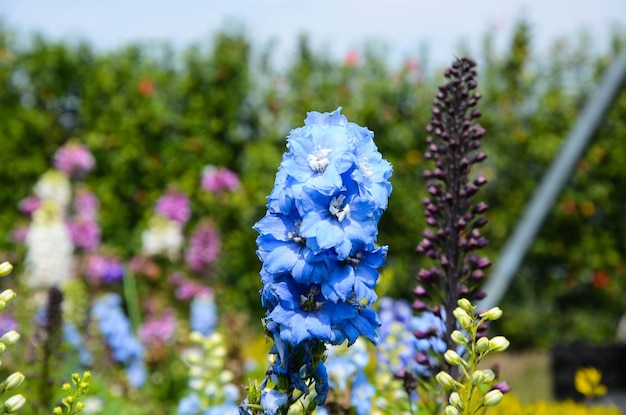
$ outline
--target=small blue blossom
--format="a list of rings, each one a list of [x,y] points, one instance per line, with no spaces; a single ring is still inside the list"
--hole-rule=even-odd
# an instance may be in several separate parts
[[[63,326],[63,331],[65,340],[69,343],[74,350],[78,351],[81,364],[84,366],[91,366],[93,361],[92,355],[88,348],[87,348],[81,335],[77,328],[74,324],[69,322],[65,322]]]
[[[217,310],[212,293],[199,293],[192,301],[190,307],[190,329],[193,331],[200,332],[205,338],[215,331],[218,321]]]
[[[274,390],[267,390],[262,392],[261,397],[261,406],[263,406],[264,410],[263,414],[268,415],[272,415],[276,414],[279,408],[287,403],[288,397],[286,393],[281,392]]]
[[[139,387],[146,381],[146,370],[143,362],[144,352],[144,348],[133,333],[130,323],[123,311],[121,306],[122,300],[117,294],[109,293],[95,301],[92,311],[92,316],[98,321],[100,331],[111,350],[114,360],[124,365],[127,370],[129,384],[134,387]]]

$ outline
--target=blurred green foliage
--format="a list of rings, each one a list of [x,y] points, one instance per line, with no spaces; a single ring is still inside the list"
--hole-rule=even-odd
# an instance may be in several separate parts
[[[103,241],[128,257],[136,251],[155,200],[168,188],[180,189],[211,208],[193,213],[213,217],[220,229],[223,245],[216,283],[225,287],[218,300],[223,310],[248,310],[260,317],[258,263],[255,254],[255,234],[251,227],[264,213],[265,196],[270,191],[289,130],[301,125],[307,111],[331,111],[341,106],[348,119],[373,130],[381,152],[394,166],[393,191],[388,210],[381,220],[379,242],[390,246],[388,268],[393,281],[383,281],[387,295],[410,298],[415,274],[426,259],[417,256],[414,251],[425,225],[421,200],[425,192],[421,172],[427,167],[422,160],[431,101],[441,78],[441,72],[409,58],[401,68],[389,67],[384,51],[371,46],[340,62],[312,49],[306,36],[300,39],[297,54],[282,70],[271,67],[271,50],[254,60],[251,41],[242,31],[225,29],[211,39],[180,51],[162,44],[136,44],[105,54],[84,43],[59,43],[39,36],[25,37],[0,24],[0,185],[0,228],[8,235],[0,240],[0,249],[8,253],[16,251],[8,232],[23,220],[16,206],[50,164],[53,153],[71,138],[85,143],[95,156],[97,165],[86,181],[101,200]],[[498,328],[516,347],[545,346],[568,340],[611,341],[620,315],[626,311],[626,172],[626,92],[622,91],[543,227],[502,304],[507,315]],[[615,33],[612,50],[603,53],[592,51],[590,38],[557,42],[548,57],[533,54],[532,27],[524,21],[516,26],[508,51],[496,54],[492,36],[487,36],[483,50],[477,54],[483,123],[489,133],[483,141],[489,158],[479,172],[491,181],[480,195],[491,207],[486,235],[492,243],[486,250],[493,263],[525,206],[614,53],[624,49],[624,38]],[[227,211],[198,188],[202,169],[207,164],[229,167],[240,175],[244,189],[232,197]]]

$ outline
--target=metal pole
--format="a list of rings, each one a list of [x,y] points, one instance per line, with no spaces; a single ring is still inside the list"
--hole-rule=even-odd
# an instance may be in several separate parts
[[[525,254],[530,247],[547,215],[550,211],[558,195],[566,184],[575,165],[582,155],[619,92],[626,79],[626,59],[622,56],[618,56],[606,72],[599,87],[577,121],[557,156],[553,161],[543,180],[526,209],[514,232],[505,245],[497,261],[493,271],[484,288],[487,296],[479,305],[480,309],[487,309],[500,303]]]

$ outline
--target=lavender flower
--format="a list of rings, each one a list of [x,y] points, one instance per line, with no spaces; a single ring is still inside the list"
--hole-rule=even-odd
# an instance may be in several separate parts
[[[127,371],[128,379],[129,384],[134,387],[140,387],[146,381],[146,370],[143,362],[144,352],[144,348],[134,335],[129,321],[122,309],[122,300],[117,294],[109,293],[96,300],[92,309],[92,316],[97,320],[100,331],[111,350],[112,354],[114,360],[124,365]]]
[[[180,224],[183,225],[188,221],[191,215],[191,210],[189,198],[183,192],[168,191],[157,200],[155,208],[155,213]]]
[[[113,283],[121,281],[124,276],[124,267],[120,260],[113,256],[94,253],[89,255],[85,258],[85,275],[92,281],[96,282]]]
[[[215,261],[220,250],[220,239],[214,226],[208,222],[201,222],[196,228],[191,235],[189,245],[185,254],[185,259],[190,271],[198,273],[209,270],[214,261]]]
[[[65,173],[68,177],[79,178],[94,168],[95,164],[95,160],[93,156],[84,145],[74,142],[70,142],[58,149],[53,158],[53,164],[55,168]]]
[[[451,316],[460,298],[478,299],[485,295],[479,291],[479,284],[484,276],[484,271],[490,264],[486,258],[481,258],[473,252],[486,246],[487,242],[479,230],[488,222],[483,215],[487,208],[486,204],[473,202],[473,197],[480,188],[486,184],[486,179],[481,176],[471,180],[470,175],[475,165],[485,160],[487,155],[479,151],[481,139],[486,132],[476,121],[481,115],[480,111],[474,108],[481,97],[480,93],[472,92],[477,86],[475,64],[472,60],[464,58],[455,62],[445,73],[448,83],[440,87],[434,103],[432,118],[427,130],[431,135],[427,137],[428,150],[423,157],[434,161],[435,168],[424,172],[427,183],[428,197],[424,199],[426,222],[431,229],[424,230],[424,238],[417,247],[417,252],[434,260],[435,264],[432,268],[422,268],[417,278],[419,284],[414,291],[417,297],[413,307],[419,312],[429,309],[437,313],[442,306],[442,315]],[[445,320],[447,349],[457,349],[449,335],[456,327],[455,319],[449,318]]]
[[[284,154],[267,206],[267,214],[253,228],[259,232],[257,253],[262,262],[261,278],[264,286],[261,292],[262,302],[267,311],[265,322],[268,335],[274,339],[275,344],[270,353],[277,356],[271,371],[281,392],[290,395],[296,389],[307,395],[311,383],[316,386],[315,404],[323,404],[328,390],[328,377],[323,361],[324,344],[340,344],[347,340],[350,346],[361,335],[375,343],[378,339],[376,328],[380,325],[377,314],[369,307],[376,298],[374,290],[378,276],[377,268],[385,261],[387,247],[376,247],[377,224],[391,191],[391,165],[383,159],[373,142],[373,132],[348,121],[339,109],[330,113],[310,112],[305,121],[305,126],[291,131],[287,141],[288,152]],[[294,402],[290,399],[287,406]]]
[[[221,193],[227,191],[232,191],[238,189],[240,185],[239,177],[232,171],[226,168],[218,168],[211,165],[207,165],[202,172],[201,185],[201,189],[215,193]]]

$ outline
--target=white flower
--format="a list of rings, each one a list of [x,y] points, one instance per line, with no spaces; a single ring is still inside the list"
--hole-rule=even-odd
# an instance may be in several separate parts
[[[71,185],[69,179],[64,174],[57,170],[49,170],[41,176],[39,180],[35,185],[33,189],[36,196],[41,200],[42,204],[46,202],[51,202],[59,207],[61,214],[65,213],[70,202],[72,193]]]
[[[60,209],[55,202],[47,201],[35,212],[26,237],[27,254],[25,259],[26,283],[33,288],[49,288],[53,286],[60,286],[71,277],[73,261],[72,254],[74,248],[69,230],[62,218]]]
[[[167,257],[171,260],[175,260],[179,258],[182,246],[184,242],[184,238],[181,224],[177,222],[169,220],[162,217],[156,216],[151,219],[149,227],[142,233],[142,252],[147,255],[151,256],[158,255],[163,255]]]

